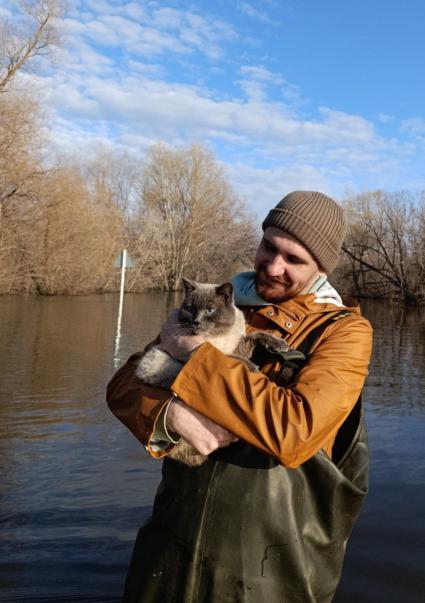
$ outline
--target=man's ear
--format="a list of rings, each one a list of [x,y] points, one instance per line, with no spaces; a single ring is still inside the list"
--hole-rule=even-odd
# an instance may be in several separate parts
[[[216,294],[224,298],[225,302],[231,305],[234,301],[233,292],[233,285],[230,283],[225,283],[216,287]]]
[[[183,284],[186,294],[188,294],[192,292],[196,287],[196,282],[189,279],[185,277],[182,277],[182,280]]]

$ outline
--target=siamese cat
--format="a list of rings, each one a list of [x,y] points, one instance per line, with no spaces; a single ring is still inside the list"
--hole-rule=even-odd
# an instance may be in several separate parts
[[[199,283],[183,278],[185,293],[179,312],[178,319],[181,329],[180,334],[202,335],[204,339],[212,344],[224,353],[242,360],[250,370],[257,371],[258,367],[250,360],[256,346],[260,345],[271,353],[283,355],[290,351],[289,345],[283,340],[264,332],[245,334],[245,320],[243,314],[234,304],[233,287],[230,282],[219,285]],[[153,345],[142,357],[136,370],[136,375],[145,383],[157,387],[170,388],[184,364],[170,356],[157,345]],[[203,463],[207,458],[182,439],[168,456],[192,466],[197,466]],[[300,353],[292,350],[293,357],[299,357]]]

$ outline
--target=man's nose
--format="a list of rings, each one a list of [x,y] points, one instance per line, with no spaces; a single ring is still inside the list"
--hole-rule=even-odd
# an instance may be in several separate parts
[[[283,258],[277,256],[273,257],[275,258],[269,260],[266,265],[266,271],[268,276],[273,277],[279,277],[284,275],[286,271],[286,263]]]

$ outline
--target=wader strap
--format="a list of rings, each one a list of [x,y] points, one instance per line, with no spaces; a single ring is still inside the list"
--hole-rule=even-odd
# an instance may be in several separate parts
[[[310,351],[316,341],[319,337],[330,324],[351,314],[351,312],[343,310],[329,316],[325,321],[310,331],[306,337],[302,341],[296,349],[301,352],[306,356]]]

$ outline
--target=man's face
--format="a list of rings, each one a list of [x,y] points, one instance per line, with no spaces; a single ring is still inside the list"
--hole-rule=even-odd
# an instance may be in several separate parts
[[[265,300],[274,303],[279,303],[307,291],[320,274],[324,274],[315,260],[308,250],[293,237],[280,229],[273,227],[268,227],[265,231],[257,252],[255,260],[256,282],[257,293]]]

